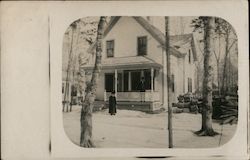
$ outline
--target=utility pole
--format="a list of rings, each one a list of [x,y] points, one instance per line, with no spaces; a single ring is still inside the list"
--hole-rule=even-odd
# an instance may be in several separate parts
[[[171,96],[172,92],[171,87],[171,78],[170,80],[171,75],[171,71],[170,66],[171,68],[170,59],[170,52],[169,35],[169,18],[167,15],[165,18],[165,46],[166,52],[167,68],[167,75],[168,95],[167,93],[168,97],[168,128],[169,148],[173,148],[173,142],[172,125],[172,101]]]

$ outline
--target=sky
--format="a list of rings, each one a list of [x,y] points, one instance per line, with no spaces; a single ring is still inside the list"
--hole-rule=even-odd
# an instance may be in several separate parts
[[[192,20],[193,19],[197,17],[170,17],[170,29],[171,35],[182,34],[182,33],[186,34],[188,33],[192,33],[193,29],[190,25]]]

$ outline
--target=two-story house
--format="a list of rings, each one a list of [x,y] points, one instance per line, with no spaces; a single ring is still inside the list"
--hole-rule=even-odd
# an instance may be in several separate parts
[[[106,101],[112,90],[116,91],[117,101],[120,106],[125,106],[141,110],[155,110],[161,107],[167,107],[167,71],[165,46],[164,23],[164,17],[113,17],[104,31],[102,61],[102,70],[100,74],[96,99]],[[173,94],[172,99],[176,103],[178,95],[189,92],[194,92],[195,68],[196,52],[194,36],[191,34],[187,34],[183,35],[170,36],[171,67],[172,91]],[[95,60],[95,42],[88,50],[92,55],[88,64],[83,68],[86,70],[92,71]],[[145,87],[145,102],[141,102],[141,93],[138,87],[141,81],[143,76]]]

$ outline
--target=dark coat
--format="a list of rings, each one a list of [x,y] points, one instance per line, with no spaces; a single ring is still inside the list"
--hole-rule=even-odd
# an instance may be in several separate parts
[[[109,113],[111,114],[116,113],[116,103],[117,105],[116,101],[116,97],[112,96],[110,96],[109,99]]]
[[[138,86],[138,90],[141,92],[145,92],[145,81],[140,81],[139,85]]]

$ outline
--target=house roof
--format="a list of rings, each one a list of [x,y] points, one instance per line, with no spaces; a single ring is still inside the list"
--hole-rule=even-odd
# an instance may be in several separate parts
[[[113,69],[115,65],[116,70],[117,69],[122,69],[126,68],[126,69],[138,67],[139,68],[146,68],[150,67],[157,68],[161,68],[162,66],[162,65],[147,57],[141,56],[135,56],[131,57],[131,56],[129,57],[115,57],[104,59],[103,59],[101,63],[102,63],[102,68],[104,69],[108,69],[112,68]],[[84,66],[83,67],[83,68],[88,69],[93,69],[94,65],[93,64],[89,64]]]
[[[181,50],[176,49],[176,47],[174,46],[186,43],[190,43],[190,41],[191,41],[193,53],[194,53],[194,59],[196,60],[197,58],[196,51],[195,47],[193,34],[191,33],[192,34],[187,34],[170,36],[170,53],[178,57],[182,57],[186,55],[186,53],[182,53]],[[136,16],[132,17],[146,30],[159,42],[162,47],[166,46],[165,45],[165,34],[162,33],[159,29],[152,25],[145,19],[142,17]],[[121,17],[122,16],[116,16],[111,19],[104,32],[104,37],[106,36],[113,27],[118,21]],[[90,47],[88,51],[89,52],[93,52],[93,50],[96,44],[96,42],[94,42]]]
[[[191,43],[191,47],[193,52],[194,58],[194,60],[197,60],[197,53],[195,45],[196,45],[195,42],[195,41],[194,37],[192,33],[188,34],[176,35],[170,36],[170,44],[176,48],[180,48],[178,49],[181,53],[182,51],[184,49],[179,46],[183,46],[189,43]]]
[[[166,46],[165,45],[165,36],[159,29],[152,25],[145,19],[142,17],[132,17],[146,30],[159,42],[162,47]],[[183,54],[174,48],[171,44],[171,41],[170,44],[170,50],[171,54],[172,54],[178,57],[182,57],[183,55]]]

